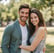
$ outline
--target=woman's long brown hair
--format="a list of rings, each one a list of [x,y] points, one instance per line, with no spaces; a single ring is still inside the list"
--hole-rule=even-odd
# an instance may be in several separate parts
[[[44,28],[45,24],[45,23],[41,12],[35,8],[32,8],[30,12],[30,16],[32,12],[33,13],[37,14],[37,15],[39,19],[38,27],[43,26]],[[35,31],[35,27],[31,22],[31,18],[29,16],[29,26],[31,33],[32,36],[34,32]]]

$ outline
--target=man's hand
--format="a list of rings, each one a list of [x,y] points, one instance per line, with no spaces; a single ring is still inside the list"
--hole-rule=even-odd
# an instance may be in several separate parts
[[[46,47],[43,48],[43,53],[45,53],[46,49]]]

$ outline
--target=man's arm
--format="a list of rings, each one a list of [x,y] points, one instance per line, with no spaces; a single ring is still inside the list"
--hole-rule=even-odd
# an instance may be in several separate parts
[[[7,26],[5,30],[3,35],[1,47],[2,47],[2,53],[9,53],[8,47],[10,42],[10,37],[12,29],[12,26]]]

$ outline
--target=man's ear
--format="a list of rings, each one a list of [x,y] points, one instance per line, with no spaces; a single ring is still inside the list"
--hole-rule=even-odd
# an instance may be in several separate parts
[[[18,11],[18,15],[20,12],[21,11]]]

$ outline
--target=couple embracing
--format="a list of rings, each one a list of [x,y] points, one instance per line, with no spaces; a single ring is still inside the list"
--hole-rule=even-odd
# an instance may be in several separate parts
[[[34,8],[30,8],[28,4],[22,4],[24,5],[20,5],[18,15],[19,13],[19,19],[18,19],[12,24],[7,26],[5,29],[2,40],[2,45],[1,43],[2,47],[2,53],[45,53],[44,49],[45,51],[45,47],[46,33],[46,28],[44,20],[42,15],[40,11]],[[26,22],[28,18],[28,25]]]

